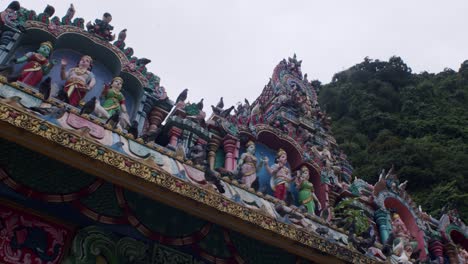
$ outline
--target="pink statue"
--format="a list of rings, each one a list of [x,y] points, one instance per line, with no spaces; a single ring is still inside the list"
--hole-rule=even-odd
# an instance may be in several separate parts
[[[290,169],[286,166],[287,162],[287,154],[284,150],[280,148],[277,153],[276,158],[276,162],[271,168],[268,164],[268,158],[264,156],[263,162],[265,165],[266,169],[271,176],[270,183],[271,187],[274,191],[274,195],[276,198],[284,201],[286,198],[287,191],[289,183],[292,179]]]
[[[256,174],[257,172],[257,159],[255,156],[255,143],[251,141],[249,141],[246,145],[246,152],[242,154],[238,162],[238,167],[240,171],[240,175],[242,176],[242,183],[246,185],[249,189],[251,187],[252,183],[256,180],[257,176]]]
[[[62,80],[66,80],[65,84],[64,89],[67,94],[70,104],[74,106],[78,106],[80,102],[85,96],[87,92],[93,88],[96,83],[94,75],[91,71],[93,61],[91,57],[87,55],[83,55],[80,60],[77,67],[72,68],[67,71],[65,70],[67,63],[66,59],[62,59],[61,66],[61,76]]]

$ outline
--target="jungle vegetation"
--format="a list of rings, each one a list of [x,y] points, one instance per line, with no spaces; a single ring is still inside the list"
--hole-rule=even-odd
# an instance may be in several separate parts
[[[321,106],[332,119],[332,132],[340,146],[345,152],[354,168],[353,176],[359,177],[371,183],[375,183],[382,168],[389,169],[393,163],[401,182],[408,180],[407,190],[415,202],[434,217],[439,219],[442,208],[457,208],[463,220],[467,223],[468,217],[468,61],[463,62],[457,71],[447,68],[439,73],[413,73],[410,67],[399,57],[392,57],[387,61],[373,60],[368,58],[346,70],[335,74],[331,83],[321,86],[319,82],[315,84],[320,89],[319,100]]]

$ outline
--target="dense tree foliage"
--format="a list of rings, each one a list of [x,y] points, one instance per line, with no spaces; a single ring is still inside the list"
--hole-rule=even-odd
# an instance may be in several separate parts
[[[440,210],[446,205],[457,208],[466,223],[468,219],[468,61],[463,62],[458,72],[448,68],[438,74],[426,73],[414,74],[408,66],[398,57],[393,57],[386,61],[373,60],[366,58],[362,62],[344,71],[335,74],[331,83],[322,86],[319,95],[321,106],[332,117],[333,123],[332,130],[341,147],[347,154],[355,169],[353,175],[375,184],[381,167],[388,169],[393,163],[401,181],[409,180],[407,189],[415,201],[436,218],[440,217]]]

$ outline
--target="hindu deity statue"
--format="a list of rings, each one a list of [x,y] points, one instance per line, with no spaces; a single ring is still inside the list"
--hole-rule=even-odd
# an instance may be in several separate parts
[[[49,56],[53,49],[52,43],[48,41],[40,44],[39,49],[35,52],[28,52],[23,56],[19,58],[14,59],[14,63],[20,63],[28,61],[22,68],[20,77],[17,80],[21,82],[31,86],[35,86],[40,83],[44,75],[48,74],[48,73],[54,64],[49,61]]]
[[[299,189],[298,198],[300,205],[306,207],[308,213],[315,214],[315,203],[316,201],[318,210],[321,210],[321,206],[318,199],[314,193],[314,189],[313,185],[309,180],[310,174],[309,170],[306,166],[302,166],[298,172],[297,170],[297,175],[295,178],[296,187]]]
[[[286,199],[287,191],[289,183],[292,179],[290,170],[287,166],[287,152],[280,148],[277,153],[275,161],[276,162],[271,168],[268,164],[268,158],[266,157],[263,158],[263,162],[267,171],[271,175],[270,184],[276,198],[284,201]]]
[[[468,264],[468,254],[467,250],[463,249],[465,248],[459,247],[458,252],[458,257],[459,263],[464,264]]]
[[[414,249],[417,245],[417,242],[411,241],[412,237],[406,226],[399,215],[395,212],[392,217],[392,233],[394,238],[393,245],[393,254],[391,259],[392,263],[400,263],[407,264],[411,263],[410,258],[413,253]]]
[[[242,154],[239,160],[238,161],[238,166],[240,175],[242,178],[242,183],[246,185],[249,189],[251,187],[253,183],[257,178],[257,159],[255,155],[255,143],[251,141],[250,141],[246,143],[246,152]]]
[[[101,95],[104,100],[102,104],[97,103],[95,111],[98,116],[108,118],[118,111],[120,114],[120,124],[124,123],[126,128],[130,124],[126,106],[125,102],[125,98],[121,91],[123,84],[123,79],[120,77],[114,77],[111,82],[110,85],[106,85]]]
[[[66,71],[67,61],[64,59],[62,59],[61,64],[61,76],[62,80],[66,80],[64,87],[64,91],[65,91],[68,97],[69,103],[74,106],[78,106],[80,102],[85,96],[87,92],[93,88],[96,83],[95,75],[91,72],[93,59],[87,55],[81,56],[81,58],[77,66],[69,69],[70,70]]]

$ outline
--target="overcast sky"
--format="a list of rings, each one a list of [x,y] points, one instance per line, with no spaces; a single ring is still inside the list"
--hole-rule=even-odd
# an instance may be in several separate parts
[[[145,57],[153,60],[148,66],[149,70],[159,76],[169,95],[173,100],[185,88],[189,88],[189,101],[196,102],[205,97],[205,111],[223,95],[227,106],[247,98],[252,101],[258,96],[270,77],[274,68],[280,60],[296,54],[302,61],[302,72],[308,74],[308,79],[318,79],[323,83],[329,83],[333,74],[362,61],[364,57],[386,60],[393,55],[399,55],[416,72],[426,71],[438,72],[447,67],[457,70],[459,66],[468,56],[468,1],[391,0],[386,1],[370,0],[337,1],[251,0],[167,0],[163,1],[157,0],[75,0],[74,4],[76,11],[75,17],[82,17],[87,21],[102,17],[103,12],[112,13],[115,34],[127,27],[127,47],[134,47],[136,57]],[[20,0],[21,5],[40,14],[47,4],[55,6],[55,15],[62,17],[71,2],[62,0]],[[4,7],[8,1],[2,1]]]

